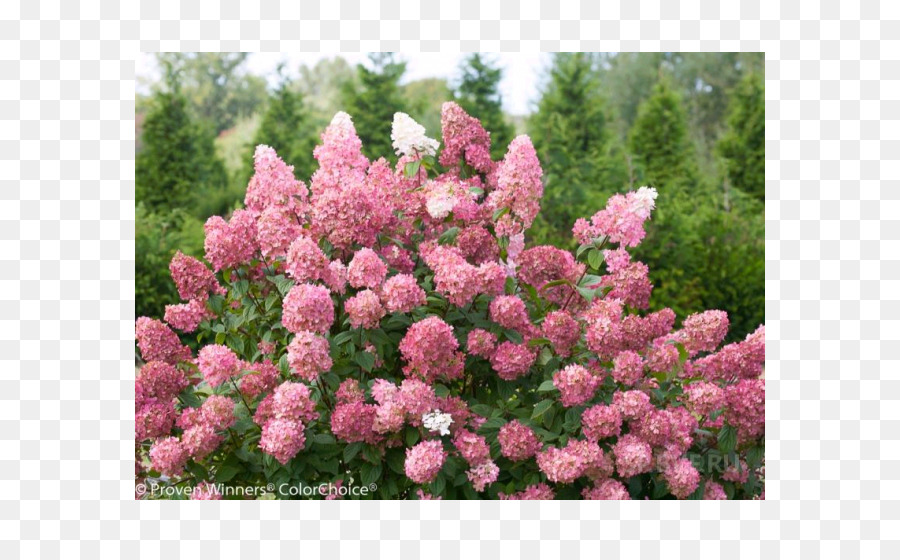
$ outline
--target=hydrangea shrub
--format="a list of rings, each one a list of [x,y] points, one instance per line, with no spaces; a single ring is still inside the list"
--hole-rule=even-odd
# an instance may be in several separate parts
[[[182,302],[167,306],[163,322],[141,316],[136,323],[136,342],[145,362],[135,382],[136,480],[192,488],[192,499],[220,499],[223,488],[268,485],[267,497],[293,497],[283,489],[299,485],[368,486],[378,489],[367,496],[385,499],[750,499],[764,496],[764,326],[740,342],[719,348],[729,326],[725,312],[707,311],[686,317],[677,331],[671,309],[647,313],[652,290],[646,265],[633,260],[627,250],[641,243],[657,199],[656,190],[646,187],[612,197],[605,208],[573,225],[580,246],[575,254],[550,246],[525,247],[525,233],[541,208],[542,169],[528,136],[515,138],[501,162],[490,159],[490,133],[455,103],[443,105],[441,145],[405,114],[396,115],[392,137],[399,163],[366,159],[349,115],[337,113],[314,152],[319,167],[307,187],[270,147],[258,146],[243,210],[206,222],[206,263],[178,253],[169,267]],[[200,347],[195,356],[174,331],[195,335]]]

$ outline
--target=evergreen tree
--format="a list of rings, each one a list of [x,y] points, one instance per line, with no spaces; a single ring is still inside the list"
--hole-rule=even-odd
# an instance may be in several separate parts
[[[372,70],[361,64],[357,67],[359,80],[357,87],[347,83],[343,89],[343,99],[346,112],[352,117],[357,133],[362,141],[364,153],[370,158],[377,157],[388,157],[393,153],[392,142],[390,136],[394,112],[407,112],[405,102],[402,96],[399,81],[406,70],[406,63],[397,61],[393,53],[373,53],[369,55],[372,66]]]
[[[294,88],[290,80],[283,77],[278,87],[271,95],[267,109],[256,132],[245,160],[247,169],[244,179],[249,180],[253,170],[253,153],[257,145],[263,144],[272,147],[285,162],[294,166],[294,175],[307,183],[316,167],[312,153],[317,141],[317,134],[313,128],[301,93]]]
[[[698,179],[697,163],[693,146],[687,132],[686,116],[679,97],[669,84],[668,79],[664,77],[655,86],[652,94],[639,108],[637,118],[631,132],[629,141],[630,149],[642,174],[644,182],[661,190],[672,187],[676,184],[693,185]]]
[[[502,158],[505,154],[514,134],[513,128],[507,121],[502,110],[502,98],[498,88],[502,75],[502,69],[494,65],[479,54],[475,53],[467,57],[460,66],[461,76],[456,95],[459,105],[471,115],[481,120],[483,126],[491,133],[492,157],[496,160]]]
[[[762,77],[755,73],[748,73],[732,93],[728,121],[728,131],[721,140],[718,146],[720,155],[725,159],[725,172],[730,184],[763,202],[765,195],[765,92]]]
[[[608,197],[626,186],[628,175],[624,155],[613,134],[608,133],[604,99],[601,94],[594,64],[590,56],[583,53],[561,53],[554,56],[548,79],[537,109],[528,122],[527,127],[543,167],[545,186],[542,209],[531,231],[535,243],[573,244],[571,228],[577,218],[591,215],[604,206]]]
[[[195,122],[188,111],[186,99],[181,93],[177,73],[168,65],[166,71],[167,88],[155,93],[143,124],[142,147],[136,158],[136,200],[145,204],[150,211],[187,207],[197,193],[224,189],[227,179],[223,163],[216,155],[212,135],[208,128]]]

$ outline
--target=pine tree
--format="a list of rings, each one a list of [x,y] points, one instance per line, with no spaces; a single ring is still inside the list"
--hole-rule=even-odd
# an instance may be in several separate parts
[[[307,182],[316,168],[312,153],[317,141],[317,134],[313,127],[301,93],[294,88],[292,82],[283,77],[278,87],[271,95],[268,106],[250,147],[250,152],[245,159],[247,167],[245,179],[248,180],[252,174],[253,153],[257,145],[263,144],[272,147],[285,162],[294,166],[294,173],[297,178]]]
[[[348,83],[343,89],[343,99],[346,112],[352,117],[357,133],[362,141],[364,153],[369,157],[388,157],[393,153],[392,142],[390,136],[394,112],[406,112],[406,105],[398,82],[405,72],[406,63],[397,61],[393,53],[373,53],[369,55],[372,66],[372,70],[361,64],[357,68],[359,80],[358,86]]]
[[[765,197],[765,92],[762,77],[755,73],[748,73],[733,91],[729,110],[728,125],[729,129],[718,145],[719,152],[725,161],[725,172],[731,185],[762,201]]]
[[[224,189],[228,180],[222,161],[216,156],[212,132],[192,118],[187,107],[187,102],[180,89],[178,76],[171,66],[166,66],[167,88],[155,93],[143,125],[141,150],[136,156],[136,199],[152,211],[188,207],[198,192]]]
[[[536,243],[573,244],[571,228],[577,218],[591,215],[603,207],[608,196],[626,187],[628,176],[624,155],[614,138],[608,131],[605,106],[592,59],[584,53],[561,53],[554,56],[547,83],[537,109],[528,122],[528,130],[539,156],[544,172],[545,188],[541,211],[531,233]]]
[[[686,116],[679,96],[670,86],[667,78],[663,77],[654,88],[653,93],[639,108],[637,118],[630,134],[629,145],[638,167],[642,173],[644,183],[662,190],[678,185],[693,185],[698,179],[697,163],[693,146],[687,132]]]
[[[502,78],[502,69],[493,64],[478,53],[474,53],[466,58],[460,66],[461,77],[456,93],[457,101],[462,108],[471,115],[481,120],[483,126],[491,133],[492,157],[496,160],[502,158],[505,154],[514,134],[513,127],[507,122],[502,109],[502,97],[499,91],[499,83]]]

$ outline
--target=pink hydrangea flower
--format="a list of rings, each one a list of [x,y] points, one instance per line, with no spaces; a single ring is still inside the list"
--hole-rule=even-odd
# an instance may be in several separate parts
[[[346,290],[347,280],[347,268],[340,260],[335,260],[328,264],[327,274],[325,276],[324,281],[331,291],[340,294],[344,294]]]
[[[651,470],[653,462],[653,457],[650,445],[646,442],[631,434],[624,434],[613,447],[613,452],[616,459],[616,468],[621,478],[628,478]]]
[[[404,424],[406,416],[406,412],[402,405],[398,401],[389,400],[377,406],[373,426],[374,431],[380,434],[391,433],[400,431]]]
[[[274,149],[264,145],[260,145],[255,148],[254,159],[254,174],[249,183],[245,198],[245,206],[256,217],[270,207],[281,207],[291,211],[295,215],[299,216],[305,211],[308,195],[308,190],[304,183],[295,179],[293,166],[286,165],[277,155]]]
[[[212,344],[201,348],[198,354],[197,364],[200,371],[204,378],[210,386],[217,387],[232,377],[237,376],[240,372],[241,363],[237,356],[231,349],[226,346],[217,344]]]
[[[540,200],[543,195],[542,170],[530,138],[521,134],[510,143],[507,154],[499,165],[497,173],[497,188],[488,195],[487,204],[493,212],[503,208],[508,208],[509,212],[500,217],[495,226],[498,235],[509,236],[519,233],[529,228],[540,209]]]
[[[420,484],[426,484],[432,482],[440,471],[447,456],[447,454],[440,440],[427,440],[419,443],[415,446],[407,450],[405,464],[404,464],[406,476],[415,483]]]
[[[653,286],[649,279],[649,269],[645,264],[638,262],[633,262],[602,277],[599,285],[610,288],[606,295],[607,298],[619,299],[629,306],[638,309],[644,309],[648,308]]]
[[[465,429],[462,429],[457,431],[453,438],[453,443],[457,450],[466,462],[470,465],[478,465],[490,460],[490,449],[484,437],[475,434]]]
[[[686,405],[693,413],[702,416],[708,415],[712,412],[721,408],[724,404],[724,394],[721,388],[712,383],[700,381],[684,386],[684,394],[683,398]]]
[[[336,406],[331,417],[331,429],[336,438],[349,443],[358,442],[375,443],[378,439],[378,435],[374,430],[377,407],[363,402],[352,402]]]
[[[485,358],[490,358],[496,346],[497,340],[497,336],[487,330],[476,328],[469,332],[467,339],[467,351],[471,354]]]
[[[622,415],[617,407],[603,404],[599,404],[585,410],[582,415],[582,427],[585,437],[593,441],[597,441],[607,438],[620,435],[622,422]]]
[[[356,328],[374,329],[378,327],[381,319],[385,316],[385,311],[377,294],[371,290],[367,289],[361,291],[354,296],[345,300],[344,307],[348,315],[351,327]]]
[[[188,361],[191,357],[191,352],[189,347],[182,345],[177,335],[170,328],[160,321],[145,317],[141,317],[136,320],[135,328],[137,343],[143,359],[148,362],[153,361],[160,361],[175,365],[181,361]]]
[[[259,363],[244,363],[243,369],[249,370],[241,379],[239,386],[241,393],[252,399],[272,390],[281,382],[278,368],[270,361],[267,360]]]
[[[573,293],[571,287],[567,285],[560,285],[544,288],[546,284],[560,280],[567,280],[575,284],[584,272],[586,266],[576,262],[571,253],[551,246],[538,246],[523,251],[517,259],[518,265],[517,276],[523,282],[530,285],[552,302],[561,306],[565,305]]]
[[[581,336],[581,330],[579,324],[567,311],[557,310],[547,314],[541,326],[541,331],[544,337],[550,340],[556,354],[562,357],[567,357]]]
[[[516,296],[501,296],[494,299],[489,306],[490,319],[505,328],[522,331],[526,330],[531,325],[527,310],[524,301]]]
[[[406,313],[411,311],[415,308],[424,305],[426,301],[426,295],[424,290],[417,284],[416,280],[412,275],[406,274],[398,274],[386,280],[383,286],[381,295],[384,305],[388,312],[402,312]]]
[[[722,485],[711,480],[707,480],[705,484],[703,499],[706,500],[727,500],[727,495]]]
[[[288,362],[292,370],[303,379],[312,382],[322,373],[332,369],[332,360],[330,354],[330,346],[328,340],[323,337],[307,331],[300,331],[294,338],[288,346]]]
[[[439,377],[451,380],[459,378],[462,374],[464,363],[464,355],[458,351],[459,344],[453,334],[453,327],[437,317],[431,316],[415,323],[410,327],[400,343],[399,347],[402,357],[408,363],[404,367],[404,374],[409,377],[420,376],[427,382],[431,382]]]
[[[196,461],[201,461],[214,451],[223,441],[224,437],[220,436],[211,425],[204,423],[200,423],[184,431],[181,439],[185,452]]]
[[[680,499],[685,499],[691,495],[698,487],[700,479],[700,474],[688,458],[681,458],[676,461],[663,472],[663,474],[673,495]]]
[[[230,398],[220,395],[209,395],[200,408],[200,414],[199,421],[210,426],[215,430],[219,431],[224,430],[233,425],[236,420],[235,413],[235,403]]]
[[[618,409],[623,418],[627,420],[634,420],[648,413],[652,408],[649,396],[644,392],[637,390],[631,390],[629,391],[619,391],[614,394],[612,406]]]
[[[422,424],[422,416],[426,413],[438,408],[446,412],[450,412],[446,406],[442,407],[438,400],[433,388],[429,385],[417,379],[406,379],[401,384],[396,397],[407,413],[407,418],[411,425],[418,426]]]
[[[643,361],[640,355],[629,349],[618,354],[614,361],[614,367],[612,371],[612,376],[617,382],[629,387],[636,385],[643,378]]]
[[[602,380],[583,366],[575,364],[571,364],[554,374],[553,379],[554,384],[561,394],[560,402],[567,407],[576,406],[590,400],[594,395],[598,386]]]
[[[156,441],[151,447],[149,452],[152,468],[167,476],[174,477],[178,476],[183,472],[183,468],[188,458],[188,454],[179,440],[173,437],[168,437]]]
[[[607,236],[611,242],[618,243],[624,247],[636,247],[645,236],[644,223],[650,217],[650,213],[654,209],[657,196],[656,190],[645,186],[624,195],[616,194],[608,200],[606,208],[596,213],[589,222],[583,219],[579,219],[572,230],[579,243],[584,244],[592,243],[595,238]]]
[[[263,355],[269,355],[273,353],[275,349],[275,345],[273,342],[261,341],[257,344],[258,351]]]
[[[208,219],[204,226],[206,236],[204,245],[205,249],[206,260],[211,263],[215,271],[236,267],[248,263],[252,258],[258,247],[256,220],[250,212],[245,210],[236,210],[228,223],[221,216],[213,216]]]
[[[592,487],[585,488],[582,492],[583,497],[588,500],[629,500],[631,499],[624,484],[618,480],[610,479],[599,481]]]
[[[499,257],[499,247],[496,238],[486,229],[479,225],[471,225],[460,230],[457,236],[456,244],[463,256],[470,262],[477,265],[489,262],[496,262]]]
[[[735,377],[746,379],[758,378],[762,374],[765,362],[765,327],[761,326],[743,341],[724,346],[719,352],[704,357],[693,362],[693,370],[699,375],[710,381],[730,380]]]
[[[555,495],[552,489],[546,483],[541,483],[528,486],[525,490],[509,495],[499,492],[498,497],[502,500],[550,500],[554,499]]]
[[[207,319],[216,317],[206,306],[204,301],[196,300],[192,300],[184,304],[165,305],[164,321],[175,328],[184,332],[191,332],[195,331],[201,322]]]
[[[219,293],[223,290],[212,271],[196,258],[184,255],[181,251],[177,251],[170,263],[169,268],[171,275],[182,300],[205,300],[210,293]]]
[[[292,287],[283,302],[283,309],[282,324],[290,331],[294,333],[309,331],[320,334],[326,334],[334,321],[334,306],[327,288],[310,284],[299,284]]]
[[[354,379],[345,379],[339,386],[335,393],[336,401],[340,404],[359,402],[359,403],[363,402],[365,398],[365,394],[358,382]],[[373,396],[374,394],[374,387],[373,389]]]
[[[725,421],[736,428],[739,441],[744,441],[758,437],[765,433],[765,381],[761,379],[745,379],[725,388]]]
[[[384,281],[387,273],[387,266],[373,250],[368,248],[362,248],[356,252],[353,258],[348,265],[348,281],[351,286],[357,288],[364,288],[375,289],[379,288]]]
[[[498,346],[490,357],[490,362],[493,369],[501,379],[512,381],[528,373],[537,358],[537,350],[524,343],[520,344],[516,344],[510,341],[505,341]]]
[[[439,160],[442,166],[449,167],[457,167],[462,159],[479,172],[488,173],[492,170],[493,166],[490,155],[490,136],[477,119],[470,116],[456,102],[447,102],[442,105],[441,118],[443,146]]]
[[[293,241],[304,234],[304,230],[294,213],[285,207],[277,206],[270,206],[263,211],[257,222],[257,238],[262,254],[267,257],[285,257]]]
[[[299,236],[292,241],[287,251],[285,271],[288,276],[299,282],[309,282],[326,278],[328,274],[329,262],[327,257],[311,237]]]
[[[171,400],[188,386],[188,380],[184,372],[169,364],[158,361],[152,361],[145,364],[138,372],[135,385],[136,401],[140,398],[157,398],[164,401]]]
[[[146,398],[140,404],[136,403],[135,418],[135,437],[136,441],[160,437],[168,434],[171,430],[176,418],[176,412],[172,399],[162,400],[155,398]]]
[[[312,400],[309,388],[302,383],[284,382],[276,388],[274,392],[261,402],[254,416],[254,420],[261,426],[270,418],[285,418],[297,420],[306,424],[318,418],[318,413],[315,409],[316,403]]]
[[[501,427],[497,438],[501,448],[502,455],[513,461],[523,461],[533,456],[541,450],[542,444],[531,428],[523,424],[518,420],[514,420]]]
[[[259,446],[262,451],[272,456],[283,465],[297,455],[305,446],[305,436],[303,423],[289,418],[271,418],[263,426]]]
[[[693,356],[700,352],[711,352],[719,345],[726,335],[729,323],[727,315],[724,311],[711,310],[691,315],[683,321],[682,330],[675,334],[675,339],[683,344],[689,355]]]
[[[573,453],[572,450],[561,449],[554,447],[549,448],[537,454],[537,463],[540,470],[547,476],[548,480],[558,483],[570,483],[582,475],[583,471],[583,463],[581,458],[577,453]]]
[[[499,475],[499,468],[493,461],[486,461],[470,468],[466,473],[467,477],[477,492],[482,492],[489,485],[496,481]]]

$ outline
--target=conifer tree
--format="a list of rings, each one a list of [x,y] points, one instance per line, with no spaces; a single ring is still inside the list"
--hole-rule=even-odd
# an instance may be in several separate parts
[[[272,147],[285,162],[294,166],[294,175],[307,183],[315,169],[315,162],[312,153],[317,141],[317,132],[313,127],[301,93],[294,88],[291,80],[283,76],[277,88],[270,96],[269,103],[260,123],[250,147],[250,152],[245,159],[247,167],[245,180],[249,180],[252,172],[253,153],[257,145],[263,144]]]
[[[728,121],[728,131],[721,140],[718,146],[719,152],[725,161],[725,173],[731,185],[762,201],[765,197],[765,92],[762,77],[755,73],[749,73],[742,80],[732,93]]]
[[[627,187],[628,176],[625,157],[613,134],[608,133],[604,99],[600,91],[596,73],[591,56],[583,53],[561,53],[555,55],[549,73],[548,80],[537,108],[528,123],[528,130],[543,166],[545,186],[541,212],[532,230],[535,243],[572,244],[571,228],[578,217],[589,216],[604,206],[608,196]]]
[[[502,97],[499,91],[499,83],[502,78],[502,70],[477,52],[466,58],[460,66],[461,77],[457,89],[456,95],[459,105],[471,115],[479,119],[491,135],[492,157],[496,160],[502,158],[505,154],[514,134],[513,127],[507,122],[502,109]]]
[[[393,53],[373,53],[369,55],[372,67],[371,69],[361,64],[357,66],[358,84],[347,83],[343,89],[343,99],[345,110],[352,118],[358,135],[362,141],[364,153],[370,158],[384,156],[394,153],[391,138],[391,126],[395,112],[406,112],[406,106],[399,83],[406,69],[406,63],[396,59]]]

